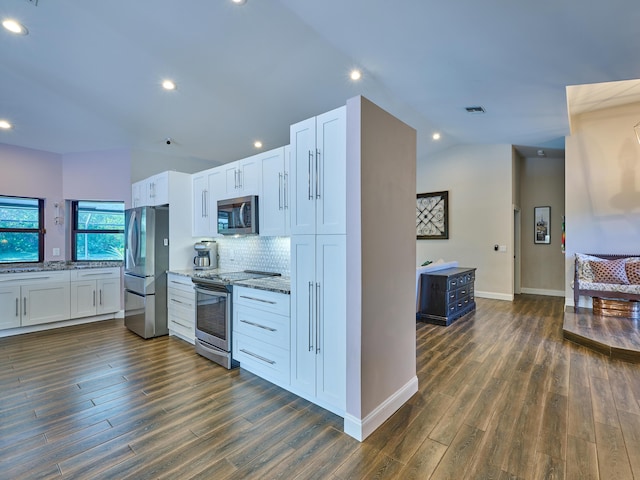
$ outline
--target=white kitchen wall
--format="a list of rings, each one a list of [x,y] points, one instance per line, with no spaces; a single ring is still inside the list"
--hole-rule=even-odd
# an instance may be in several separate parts
[[[443,152],[419,160],[417,167],[417,193],[449,191],[449,240],[417,240],[417,264],[430,260],[458,261],[461,267],[476,267],[476,295],[482,297],[511,300],[513,296],[513,199],[517,197],[513,191],[512,160],[513,155],[511,145],[469,145],[454,147]],[[494,252],[495,244],[506,246],[506,252]]]
[[[640,104],[636,103],[583,114],[572,119],[572,133],[566,140],[565,162],[566,166],[565,188],[566,208],[565,305],[573,306],[573,293],[571,283],[573,279],[574,253],[607,253],[640,254],[640,148],[633,127],[640,119]],[[583,297],[580,304],[588,306],[591,302]]]
[[[246,236],[244,237],[216,237],[215,241],[218,246],[218,264],[219,268],[243,270],[247,269],[280,273],[284,276],[290,276],[290,237],[272,237]]]
[[[179,156],[179,145],[167,146],[167,152],[165,154],[134,149],[131,152],[130,177],[131,183],[143,180],[158,173],[171,170],[186,173],[194,173],[218,166],[222,162],[196,158]]]

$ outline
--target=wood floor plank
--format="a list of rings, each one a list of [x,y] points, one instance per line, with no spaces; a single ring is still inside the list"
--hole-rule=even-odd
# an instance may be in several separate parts
[[[599,479],[597,459],[597,451],[595,443],[569,434],[567,442],[567,452],[566,473],[565,478],[568,480],[595,480]]]
[[[512,302],[477,298],[477,311],[447,327],[416,322],[418,392],[363,443],[343,434],[343,419],[241,369],[227,370],[194,353],[193,346],[171,336],[144,340],[127,330],[120,319],[0,339],[0,478],[146,479],[281,478],[336,480],[350,478],[407,479],[447,478],[518,479],[557,478],[640,479],[640,365],[612,359],[562,339],[563,298],[520,295]],[[582,313],[581,321],[588,321],[588,313]]]

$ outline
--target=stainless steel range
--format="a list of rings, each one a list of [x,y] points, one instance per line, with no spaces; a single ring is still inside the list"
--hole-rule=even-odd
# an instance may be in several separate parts
[[[196,309],[195,348],[197,353],[229,369],[239,365],[232,359],[232,287],[234,282],[250,279],[281,275],[277,273],[244,270],[246,271],[224,273],[198,272],[192,278],[196,294]]]

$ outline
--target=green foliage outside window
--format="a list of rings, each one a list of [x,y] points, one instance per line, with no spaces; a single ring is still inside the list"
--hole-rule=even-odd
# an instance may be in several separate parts
[[[98,261],[123,260],[124,256],[124,202],[117,202],[74,201],[72,206],[74,215],[73,261]]]
[[[0,263],[23,262],[37,262],[43,260],[43,236],[42,221],[44,204],[42,200],[35,198],[29,198],[0,196]]]

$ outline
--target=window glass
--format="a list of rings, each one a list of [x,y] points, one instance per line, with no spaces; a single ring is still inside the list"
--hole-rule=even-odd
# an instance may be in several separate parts
[[[73,224],[73,261],[100,261],[123,260],[124,256],[124,202],[73,201],[73,208],[74,215]]]
[[[44,251],[43,244],[44,240],[43,219],[43,209],[44,203],[43,199],[0,196],[0,263],[25,262],[42,262]]]

